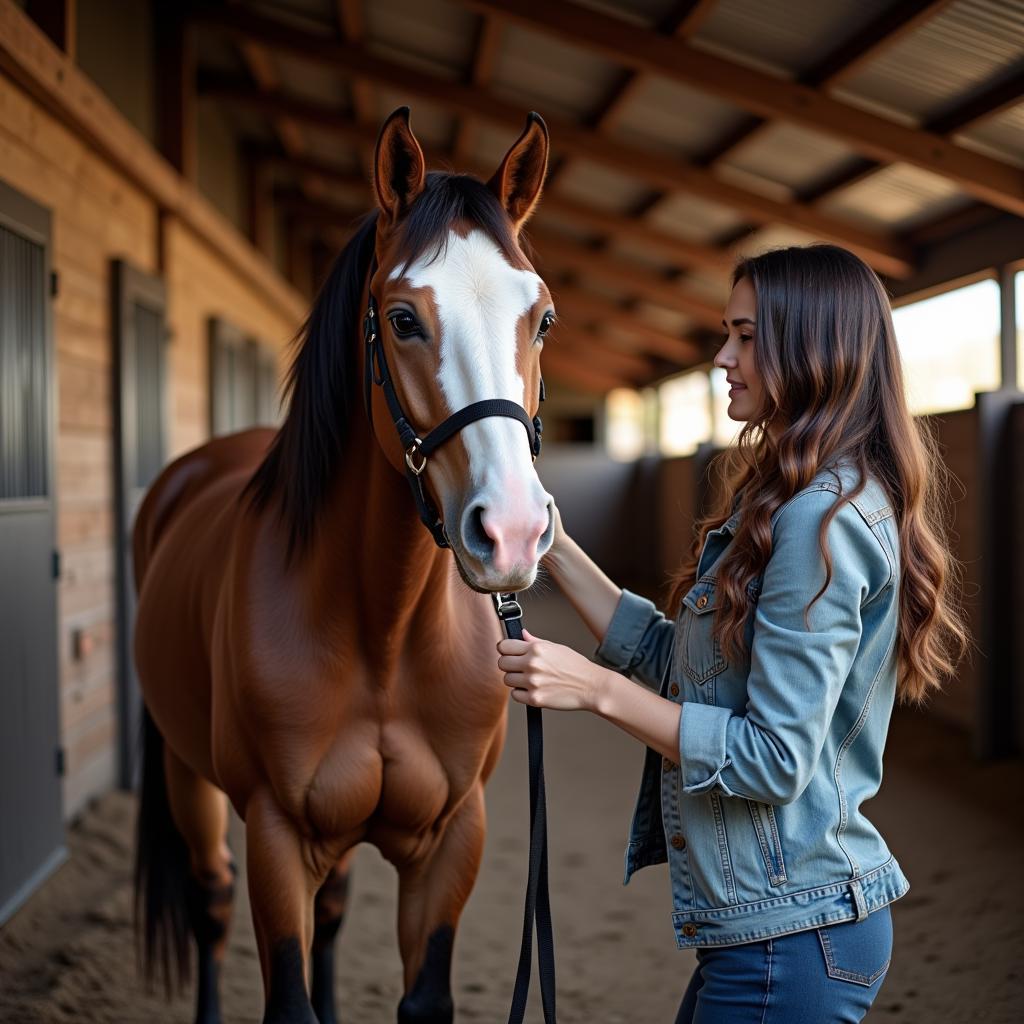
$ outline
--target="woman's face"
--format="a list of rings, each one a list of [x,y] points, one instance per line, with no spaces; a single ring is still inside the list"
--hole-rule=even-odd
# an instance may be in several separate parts
[[[726,307],[723,323],[726,333],[725,340],[714,360],[714,366],[725,369],[730,383],[728,415],[732,420],[744,422],[756,416],[762,407],[763,385],[755,363],[756,295],[753,286],[744,276],[735,284]]]

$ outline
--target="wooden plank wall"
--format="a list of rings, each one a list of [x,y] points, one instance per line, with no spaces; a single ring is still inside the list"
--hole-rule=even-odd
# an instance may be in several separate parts
[[[228,268],[187,226],[167,215],[161,228],[157,205],[10,80],[0,74],[0,178],[53,212],[54,267],[61,279],[54,320],[58,389],[57,479],[58,541],[64,561],[58,596],[62,743],[66,751],[65,816],[73,816],[90,797],[114,785],[116,768],[116,670],[113,508],[112,328],[110,306],[110,260],[123,257],[147,272],[164,272],[169,291],[170,453],[178,454],[208,437],[206,319],[214,314],[227,318],[280,350],[296,327],[247,280]],[[83,640],[80,657],[75,657],[75,635]]]

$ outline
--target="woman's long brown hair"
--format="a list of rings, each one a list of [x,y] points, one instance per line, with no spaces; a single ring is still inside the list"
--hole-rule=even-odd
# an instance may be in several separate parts
[[[862,491],[870,472],[887,491],[899,527],[900,555],[897,692],[901,700],[918,703],[952,674],[969,641],[958,602],[960,571],[946,538],[948,476],[929,432],[909,414],[889,301],[879,278],[859,258],[843,248],[822,244],[779,249],[739,262],[732,283],[747,278],[756,292],[755,363],[763,381],[765,399],[759,414],[744,425],[735,447],[724,456],[724,475],[718,505],[699,523],[692,553],[671,581],[670,610],[677,615],[683,597],[695,582],[697,562],[708,532],[719,527],[737,509],[741,514],[732,547],[715,569],[720,593],[715,626],[725,650],[734,654],[742,648],[744,627],[752,608],[747,588],[763,572],[772,552],[771,516],[786,501],[809,484],[821,469],[849,459],[860,469],[860,483],[835,503],[822,523],[819,540],[826,568],[825,584],[811,603],[824,593],[832,579],[833,566],[826,538],[828,526],[842,505]]]

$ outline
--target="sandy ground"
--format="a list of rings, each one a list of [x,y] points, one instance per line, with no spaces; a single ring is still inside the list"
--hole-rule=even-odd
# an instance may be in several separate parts
[[[965,740],[919,715],[899,714],[891,732],[882,792],[869,809],[911,879],[912,892],[893,907],[896,941],[893,967],[869,1019],[925,1024],[1024,1021],[1024,900],[1020,878],[1024,828],[1019,812],[1024,772],[1021,762],[979,765],[970,761]],[[676,950],[670,925],[670,896],[665,866],[649,867],[621,886],[623,849],[642,762],[642,750],[633,740],[590,715],[546,713],[546,735],[551,874],[559,986],[559,1018],[564,1024],[671,1021],[694,965],[693,954]],[[0,932],[0,1022],[190,1022],[191,996],[168,1003],[145,991],[135,975],[130,910],[132,796],[115,792],[96,802],[69,830],[70,859]],[[456,940],[453,985],[459,1021],[506,1021],[522,923],[528,813],[524,711],[514,706],[505,754],[488,788],[489,828],[484,862]],[[339,942],[337,992],[345,1024],[377,1024],[395,1020],[401,973],[395,938],[395,874],[373,848],[363,847],[355,861],[351,907]],[[259,1021],[262,991],[244,884],[239,895],[222,989],[226,1023]],[[536,634],[565,642],[590,655],[594,643],[560,598],[548,595],[526,601],[526,626]],[[536,987],[527,1021],[542,1021]],[[238,821],[231,840],[244,867]]]

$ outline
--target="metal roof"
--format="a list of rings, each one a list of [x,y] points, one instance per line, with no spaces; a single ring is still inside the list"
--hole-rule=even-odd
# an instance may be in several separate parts
[[[543,271],[556,285],[621,304],[615,336],[628,334],[630,315],[637,319],[636,351],[648,358],[648,372],[623,381],[643,384],[687,363],[665,358],[674,338],[692,340],[690,361],[704,359],[711,330],[701,303],[720,304],[727,293],[731,258],[764,247],[826,239],[853,247],[891,279],[911,277],[922,260],[922,238],[932,245],[976,222],[1005,221],[1009,230],[1024,222],[1024,0],[936,0],[909,4],[882,0],[521,0],[238,0],[217,16],[195,15],[207,101],[240,108],[233,123],[243,136],[280,137],[281,100],[293,125],[280,140],[276,171],[295,161],[294,190],[304,190],[320,174],[326,184],[307,196],[310,207],[329,199],[347,210],[370,203],[366,150],[381,119],[402,103],[412,106],[414,129],[433,161],[478,172],[493,169],[518,132],[517,119],[533,108],[550,122],[553,161],[545,199],[536,217],[538,236],[559,240],[557,257],[543,258]],[[276,89],[253,81],[253,62],[238,57],[242,48],[258,47],[274,66]],[[626,271],[648,274],[657,294]],[[325,39],[339,48],[334,58],[315,43]],[[263,103],[265,128],[253,126]]]

